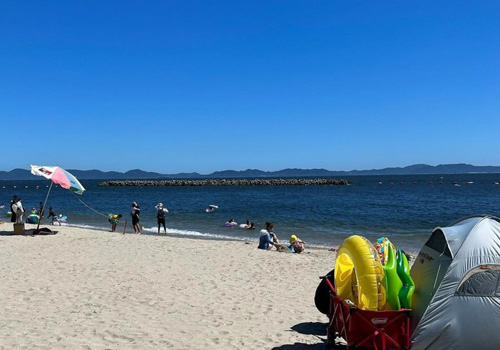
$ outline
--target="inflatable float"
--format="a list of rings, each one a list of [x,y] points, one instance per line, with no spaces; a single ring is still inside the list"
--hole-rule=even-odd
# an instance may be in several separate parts
[[[57,219],[62,222],[66,222],[67,218],[67,216],[61,214],[60,213],[58,217],[57,215]]]
[[[210,213],[214,212],[217,208],[218,210],[218,206],[216,205],[209,205],[205,210],[205,212]]]
[[[399,298],[401,306],[405,308],[411,309],[412,303],[412,296],[414,292],[415,288],[415,284],[410,275],[410,269],[407,257],[399,248],[397,251],[397,272],[399,277],[402,282],[402,286],[399,292]]]
[[[365,237],[355,235],[347,238],[338,249],[335,265],[335,286],[337,295],[344,300],[349,300],[359,308],[365,310],[379,311],[386,310],[399,310],[403,308],[410,309],[412,297],[415,287],[414,283],[410,276],[410,270],[408,260],[405,253],[394,246],[387,237],[379,238],[373,246]]]
[[[338,250],[335,265],[335,287],[337,295],[344,300],[349,300],[356,305],[360,309],[373,311],[382,310],[386,302],[386,293],[385,286],[383,282],[385,276],[383,268],[378,254],[372,243],[365,238],[358,235],[353,235],[344,240]]]
[[[397,270],[397,264],[396,251],[394,246],[386,236],[377,240],[375,247],[381,257],[381,261],[384,271],[384,277],[383,283],[385,284],[386,292],[386,299],[387,303],[384,307],[385,310],[399,310],[401,306],[399,298],[399,292],[403,285],[399,277]]]
[[[27,223],[34,224],[38,224],[39,222],[40,217],[38,215],[34,214],[30,214],[27,218],[26,221]]]

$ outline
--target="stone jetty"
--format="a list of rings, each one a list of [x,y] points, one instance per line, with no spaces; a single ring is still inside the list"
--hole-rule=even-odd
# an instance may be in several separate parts
[[[178,179],[172,180],[132,180],[108,181],[99,183],[99,186],[111,187],[130,186],[292,186],[323,185],[352,185],[350,181],[342,179],[308,179],[290,178],[288,179],[253,179],[249,180],[245,179],[211,179],[189,180],[182,180]]]

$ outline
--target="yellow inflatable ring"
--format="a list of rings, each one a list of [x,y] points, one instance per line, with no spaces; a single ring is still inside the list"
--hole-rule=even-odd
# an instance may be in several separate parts
[[[335,265],[335,284],[336,294],[344,300],[350,300],[360,309],[376,311],[382,310],[386,302],[386,294],[385,287],[382,282],[384,278],[384,271],[378,254],[372,243],[362,236],[357,235],[353,235],[344,240],[338,250]]]

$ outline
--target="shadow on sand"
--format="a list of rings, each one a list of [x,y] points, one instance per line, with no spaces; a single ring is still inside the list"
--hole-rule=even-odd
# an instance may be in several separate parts
[[[292,327],[291,329],[296,332],[302,334],[311,335],[322,336],[326,336],[327,332],[326,331],[328,325],[327,323],[315,322],[303,322],[305,323],[300,323]]]
[[[301,334],[310,335],[315,335],[318,339],[318,343],[314,344],[297,343],[291,344],[285,344],[277,347],[273,347],[272,350],[299,350],[334,349],[342,350],[343,349],[347,349],[346,345],[339,342],[334,346],[336,347],[327,346],[326,341],[326,331],[328,324],[319,322],[306,322],[304,323],[300,323],[290,328],[293,329],[291,330]]]
[[[28,230],[25,230],[24,236],[23,234],[16,234],[11,230],[4,230],[0,231],[0,236],[19,236],[21,237],[26,236],[31,237],[35,235],[37,236],[40,235],[54,235],[58,233],[58,231],[54,231],[47,228],[42,228],[37,232],[35,233],[36,230],[32,229]]]

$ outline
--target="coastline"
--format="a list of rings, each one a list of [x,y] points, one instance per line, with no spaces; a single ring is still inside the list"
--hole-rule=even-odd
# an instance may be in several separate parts
[[[2,247],[0,263],[3,279],[0,289],[3,311],[0,315],[3,331],[0,335],[0,343],[6,348],[31,348],[38,346],[45,348],[137,349],[151,348],[262,349],[283,348],[295,344],[315,344],[324,345],[318,336],[303,329],[320,329],[329,320],[317,310],[314,304],[314,296],[320,277],[333,268],[336,253],[323,249],[307,249],[302,255],[258,250],[255,244],[242,242],[114,233],[66,226],[47,226],[59,232],[55,235],[33,237],[9,235],[12,231],[10,223],[0,225],[0,243]],[[26,225],[28,230],[35,225]]]

